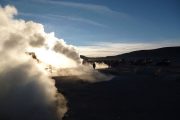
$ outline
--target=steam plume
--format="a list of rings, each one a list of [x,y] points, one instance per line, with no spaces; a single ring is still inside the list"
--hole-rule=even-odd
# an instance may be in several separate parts
[[[58,42],[57,41],[54,47],[54,50],[59,53],[61,53],[72,59],[78,63],[79,65],[81,63],[79,55],[74,48],[75,47],[65,45],[65,44]],[[67,47],[62,47],[65,46]]]
[[[54,81],[50,78],[48,73],[45,69],[45,65],[49,65],[56,68],[60,70],[58,74],[73,75],[80,74],[80,78],[87,81],[94,82],[105,80],[108,80],[109,78],[95,70],[86,66],[81,66],[80,63],[81,61],[78,53],[73,46],[67,45],[63,39],[59,39],[55,37],[54,33],[45,33],[44,28],[42,24],[31,21],[25,21],[21,19],[15,19],[14,16],[18,13],[15,7],[8,5],[4,7],[0,7],[0,119],[5,120],[61,120],[67,110],[66,100],[62,94],[57,92]],[[73,69],[64,70],[59,68],[73,68]],[[24,54],[27,53],[32,56]],[[35,60],[31,59],[34,58]]]
[[[0,119],[3,120],[54,120],[61,119],[67,110],[66,101],[63,95],[57,92],[54,81],[49,77],[45,70],[34,61],[32,60],[30,56],[26,55],[25,52],[32,49],[42,48],[46,46],[50,48],[51,47],[48,43],[49,39],[52,35],[45,33],[44,30],[43,25],[31,21],[27,21],[14,19],[14,15],[16,15],[17,11],[15,7],[7,5],[4,8],[0,7]]]

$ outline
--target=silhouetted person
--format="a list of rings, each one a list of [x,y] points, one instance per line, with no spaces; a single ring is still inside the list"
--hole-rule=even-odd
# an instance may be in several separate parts
[[[96,64],[94,62],[93,64],[93,68],[95,69],[96,68]]]

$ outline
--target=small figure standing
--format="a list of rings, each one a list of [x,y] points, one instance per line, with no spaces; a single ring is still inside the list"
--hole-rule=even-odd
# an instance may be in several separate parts
[[[96,64],[94,62],[93,64],[93,68],[95,69],[96,68]]]

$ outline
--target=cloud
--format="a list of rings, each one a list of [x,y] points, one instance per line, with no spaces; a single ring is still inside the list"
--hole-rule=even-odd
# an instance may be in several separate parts
[[[107,27],[107,26],[92,20],[83,18],[81,17],[77,17],[67,16],[55,15],[51,15],[51,17],[62,18],[68,20],[74,21],[81,22],[92,25],[102,27]]]
[[[116,13],[116,11],[114,11],[109,8],[105,6],[92,4],[88,4],[75,2],[71,2],[59,1],[48,1],[51,3],[55,3],[56,4],[65,6],[78,8],[83,9],[94,11],[99,12],[104,11],[105,12],[112,13]]]
[[[175,46],[180,45],[180,42],[163,41],[162,42],[146,43],[120,43],[104,42],[100,42],[95,44],[83,46],[79,46],[77,47],[80,54],[90,56],[108,56],[121,54],[129,52],[138,50],[142,50],[153,49],[163,47]]]
[[[47,3],[51,4],[64,6],[68,7],[81,9],[90,11],[102,14],[117,15],[121,16],[123,18],[128,18],[129,16],[128,14],[121,12],[113,10],[112,9],[108,7],[103,5],[99,5],[87,3],[74,2],[60,1],[43,0],[42,0],[38,1],[40,2]]]
[[[67,16],[59,15],[45,14],[47,15],[40,14],[42,15],[38,14],[30,13],[26,13],[20,12],[22,13],[18,14],[26,17],[28,16],[29,17],[36,17],[37,19],[37,17],[45,19],[47,19],[55,21],[59,21],[59,19],[65,20],[69,20],[75,22],[79,22],[95,26],[102,27],[108,27],[105,25],[92,20],[81,17],[77,17],[69,16],[65,15]]]

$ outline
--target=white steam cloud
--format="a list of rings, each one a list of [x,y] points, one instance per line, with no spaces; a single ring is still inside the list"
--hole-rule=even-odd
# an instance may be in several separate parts
[[[3,120],[60,120],[63,116],[67,109],[66,105],[66,101],[63,95],[57,92],[54,81],[50,78],[44,69],[34,61],[31,59],[32,58],[24,53],[30,50],[37,50],[40,48],[45,48],[42,50],[48,50],[53,48],[55,44],[50,42],[50,38],[56,39],[52,34],[48,34],[44,32],[43,25],[31,21],[27,21],[14,19],[14,15],[16,15],[17,11],[15,7],[6,5],[4,8],[0,6],[0,119]],[[62,43],[66,44],[61,40],[57,42],[63,47]],[[68,57],[71,52],[67,52],[68,54],[64,56]],[[71,51],[71,49],[66,49],[67,51]],[[45,63],[44,59],[41,60]],[[63,54],[67,54],[64,51]],[[78,58],[77,56],[74,57]]]
[[[81,63],[81,61],[79,55],[76,50],[75,50],[73,46],[68,46],[65,44],[58,42],[57,41],[54,47],[54,50],[59,53],[63,54],[75,61],[79,64]]]
[[[56,70],[57,75],[75,75],[79,76],[80,80],[83,80],[91,82],[96,82],[101,81],[108,80],[112,77],[108,77],[89,66],[80,65],[81,61],[80,57],[78,53],[74,47],[65,43],[63,39],[59,39],[55,37],[54,33],[45,33],[43,25],[32,21],[25,21],[21,19],[15,19],[14,16],[18,13],[15,7],[7,5],[8,6],[2,7],[0,5],[0,120],[61,120],[64,115],[67,111],[66,100],[62,94],[57,92],[54,80],[50,79],[47,66],[51,68]],[[33,60],[32,57],[35,59],[37,60]]]

